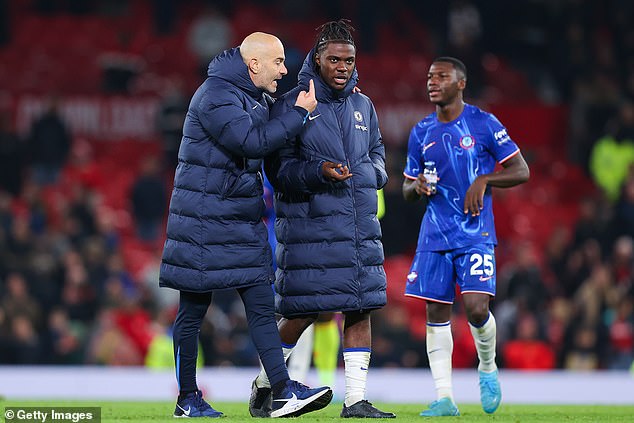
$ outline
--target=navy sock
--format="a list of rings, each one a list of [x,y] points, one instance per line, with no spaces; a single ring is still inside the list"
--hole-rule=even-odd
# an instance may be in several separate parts
[[[274,398],[279,398],[281,395],[286,386],[286,380],[284,380],[271,385],[273,399]]]

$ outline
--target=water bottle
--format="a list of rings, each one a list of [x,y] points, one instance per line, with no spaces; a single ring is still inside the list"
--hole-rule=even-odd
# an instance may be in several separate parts
[[[437,190],[437,186],[438,176],[435,164],[435,162],[431,161],[426,161],[424,170],[423,175],[432,194],[435,194]]]

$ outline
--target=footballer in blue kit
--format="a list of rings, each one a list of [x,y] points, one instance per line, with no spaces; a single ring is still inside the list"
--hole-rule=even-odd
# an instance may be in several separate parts
[[[460,60],[450,57],[441,57],[434,60],[428,72],[427,87],[430,101],[436,105],[436,110],[414,126],[409,136],[407,163],[404,170],[403,195],[410,202],[427,198],[427,208],[421,225],[416,253],[407,278],[405,295],[427,301],[427,351],[438,399],[420,414],[426,416],[460,415],[454,402],[451,381],[451,358],[453,346],[450,323],[452,305],[455,299],[456,284],[459,286],[470,327],[478,351],[481,400],[484,412],[493,413],[502,401],[495,356],[496,331],[495,320],[489,309],[489,299],[495,295],[496,282],[494,249],[497,244],[492,205],[491,187],[506,188],[526,182],[529,177],[529,169],[517,145],[510,137],[506,129],[495,116],[463,101],[463,92],[466,86],[466,68]],[[502,170],[495,172],[496,163],[502,164]]]

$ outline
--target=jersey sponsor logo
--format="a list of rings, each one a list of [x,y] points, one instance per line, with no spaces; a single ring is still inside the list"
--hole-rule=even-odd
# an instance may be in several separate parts
[[[417,279],[418,275],[416,271],[413,271],[407,275],[407,282],[410,283],[414,283]]]
[[[309,121],[311,121],[321,116],[321,114],[317,114],[319,115],[309,115],[308,117]]]
[[[437,143],[435,141],[428,144],[425,144],[422,149],[422,150],[423,155],[426,151],[428,149]]]
[[[360,111],[354,111],[354,117],[357,122],[361,122],[363,121],[363,117]]]
[[[464,149],[468,149],[472,148],[475,144],[475,139],[470,135],[464,135],[460,140],[460,146]]]
[[[356,129],[364,131],[368,131],[368,130],[367,126],[359,125],[360,124],[355,124],[355,129]]]
[[[510,141],[510,137],[508,136],[507,131],[505,128],[501,129],[501,130],[494,133],[494,137],[499,146],[500,145],[501,145],[509,141]]]
[[[493,278],[493,275],[489,275],[491,276],[480,276],[479,279],[480,281],[484,282],[489,280]]]

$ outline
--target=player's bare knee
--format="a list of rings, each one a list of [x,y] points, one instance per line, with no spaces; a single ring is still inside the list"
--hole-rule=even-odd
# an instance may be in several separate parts
[[[480,326],[486,322],[489,313],[488,304],[478,303],[480,304],[472,304],[470,309],[467,312],[468,319],[471,324],[476,326]]]

